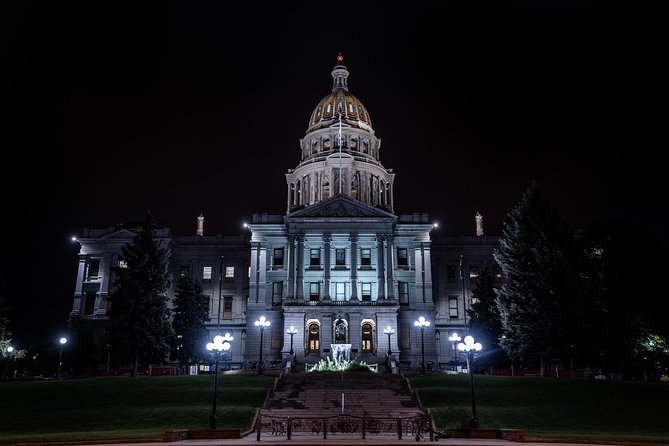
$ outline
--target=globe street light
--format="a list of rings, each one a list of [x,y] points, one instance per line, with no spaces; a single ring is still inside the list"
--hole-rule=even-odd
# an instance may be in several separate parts
[[[255,321],[255,326],[260,327],[260,351],[258,369],[258,373],[259,375],[263,374],[263,362],[262,358],[263,348],[263,337],[264,331],[266,327],[270,326],[270,321],[266,320],[265,316],[260,316],[259,320]]]
[[[207,343],[206,349],[214,354],[215,360],[214,386],[213,395],[212,410],[210,420],[210,429],[216,429],[217,418],[216,413],[217,395],[218,366],[220,353],[223,351],[228,351],[232,345],[228,343],[234,339],[228,332],[224,336],[218,335],[214,337],[214,342]]]
[[[391,326],[387,326],[384,330],[384,332],[388,337],[388,351],[387,353],[389,358],[392,354],[391,347],[391,335],[394,334],[394,331]]]
[[[426,374],[426,368],[424,350],[424,332],[425,328],[429,326],[430,322],[426,320],[422,315],[417,321],[414,321],[414,325],[421,330],[421,343],[422,359],[422,363],[421,374]]]
[[[60,345],[59,358],[59,362],[58,369],[57,378],[61,378],[62,357],[63,349],[64,346],[67,342],[67,338],[63,337],[62,336],[59,340]]]
[[[297,332],[297,331],[294,326],[290,326],[287,330],[287,334],[291,335],[290,336],[290,350],[289,354],[292,356],[294,352],[293,351],[293,337]]]
[[[5,374],[9,380],[11,375],[10,372],[10,363],[13,355],[12,355],[14,351],[14,347],[10,345],[6,348],[6,351],[7,361]]]
[[[454,332],[447,338],[452,342],[453,354],[453,370],[456,370],[457,355],[456,352],[456,342],[457,342],[461,341],[461,337],[455,332]]]
[[[474,390],[473,372],[472,367],[474,359],[474,352],[478,352],[482,349],[482,345],[474,340],[473,336],[466,336],[463,344],[462,342],[457,345],[458,350],[462,351],[467,353],[467,366],[470,377],[471,396],[472,408],[472,417],[469,425],[473,428],[478,428],[478,419],[476,411],[476,406]]]

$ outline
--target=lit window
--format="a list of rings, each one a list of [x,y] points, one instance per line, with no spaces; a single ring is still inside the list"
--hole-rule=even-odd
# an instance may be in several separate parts
[[[331,112],[331,104],[328,104],[326,108],[326,112],[329,113]]]
[[[233,297],[231,296],[224,296],[223,303],[223,318],[226,319],[232,319],[233,315],[232,309],[233,303]]]
[[[235,266],[228,266],[226,267],[225,268],[225,282],[230,282],[234,281],[235,270]]]
[[[128,266],[127,261],[125,260],[119,260],[118,263],[118,267],[121,268],[127,268]]]
[[[405,248],[398,248],[397,251],[397,258],[398,266],[408,266],[408,260],[407,249]]]
[[[367,249],[361,249],[361,265],[364,266],[370,266],[371,264],[371,249],[365,248]]]
[[[203,269],[203,273],[202,277],[203,281],[210,281],[212,277],[212,267],[210,266],[205,266]]]
[[[469,272],[470,286],[473,286],[476,282],[477,277],[478,279],[479,273],[479,268],[476,266],[470,266],[469,268]]]
[[[354,109],[352,104],[350,102],[349,105],[349,112],[352,113],[353,113]]]

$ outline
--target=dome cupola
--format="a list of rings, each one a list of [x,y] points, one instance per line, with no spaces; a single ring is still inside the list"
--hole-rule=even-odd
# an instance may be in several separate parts
[[[349,92],[348,87],[349,72],[343,62],[343,56],[339,54],[336,65],[331,73],[333,80],[332,92],[321,99],[311,115],[306,135],[300,142],[302,155],[300,164],[294,169],[290,169],[286,175],[288,186],[287,214],[292,211],[327,199],[338,194],[344,194],[363,203],[378,207],[393,213],[393,192],[394,174],[391,169],[386,169],[380,162],[381,140],[375,136],[367,110],[358,98]]]

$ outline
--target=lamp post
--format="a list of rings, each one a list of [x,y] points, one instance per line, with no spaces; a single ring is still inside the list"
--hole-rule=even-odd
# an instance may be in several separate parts
[[[461,337],[455,332],[454,332],[447,338],[452,342],[453,354],[453,370],[457,370],[456,367],[457,358],[456,349],[456,342],[457,342],[461,341]]]
[[[14,350],[13,346],[9,345],[6,349],[6,351],[7,361],[5,374],[8,380],[11,376],[10,369],[10,365]]]
[[[391,335],[394,334],[394,331],[391,326],[387,326],[384,330],[384,332],[388,337],[388,351],[387,353],[389,358],[392,354],[391,345]]]
[[[216,429],[217,419],[216,413],[217,399],[217,391],[218,369],[219,357],[222,351],[227,351],[231,348],[230,342],[234,339],[228,332],[224,336],[218,335],[214,337],[214,342],[207,343],[206,349],[214,354],[215,360],[214,385],[212,406],[212,410],[210,420],[210,429]]]
[[[470,377],[471,396],[472,408],[472,417],[470,423],[471,428],[478,428],[478,419],[476,411],[476,406],[474,390],[473,372],[472,367],[474,359],[474,352],[478,352],[482,349],[482,345],[479,343],[474,341],[473,337],[468,335],[464,339],[464,343],[460,342],[457,346],[458,350],[462,351],[467,353],[467,366]]]
[[[62,357],[63,350],[64,346],[67,342],[67,338],[63,337],[62,336],[59,340],[60,345],[59,356],[59,363],[58,367],[57,378],[61,377]]]
[[[263,337],[264,331],[266,327],[270,326],[270,321],[266,320],[265,316],[260,316],[259,320],[255,321],[255,326],[260,327],[260,350],[258,368],[258,373],[259,375],[263,374],[263,364],[262,360],[263,346]]]
[[[424,332],[425,328],[429,326],[430,322],[426,320],[423,316],[420,316],[418,320],[414,321],[414,325],[421,330],[421,343],[422,361],[421,374],[426,374],[426,368],[424,350]]]
[[[287,334],[291,335],[290,336],[290,350],[289,354],[292,356],[294,352],[293,349],[293,337],[297,332],[297,331],[294,326],[290,326],[287,330]]]

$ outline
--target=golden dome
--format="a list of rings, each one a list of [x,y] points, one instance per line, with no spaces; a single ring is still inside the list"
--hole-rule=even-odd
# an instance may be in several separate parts
[[[347,80],[349,73],[343,63],[343,56],[340,54],[337,58],[337,63],[332,71],[333,81],[333,90],[318,103],[311,116],[307,132],[320,128],[329,126],[338,121],[341,112],[342,122],[348,125],[372,131],[371,120],[367,111],[358,98],[348,92]]]
[[[318,103],[311,116],[309,123],[309,131],[322,127],[328,126],[338,121],[339,117],[339,112],[341,111],[342,122],[352,126],[363,128],[367,130],[371,130],[371,120],[366,109],[359,99],[346,90],[342,89],[338,89],[327,95]]]

